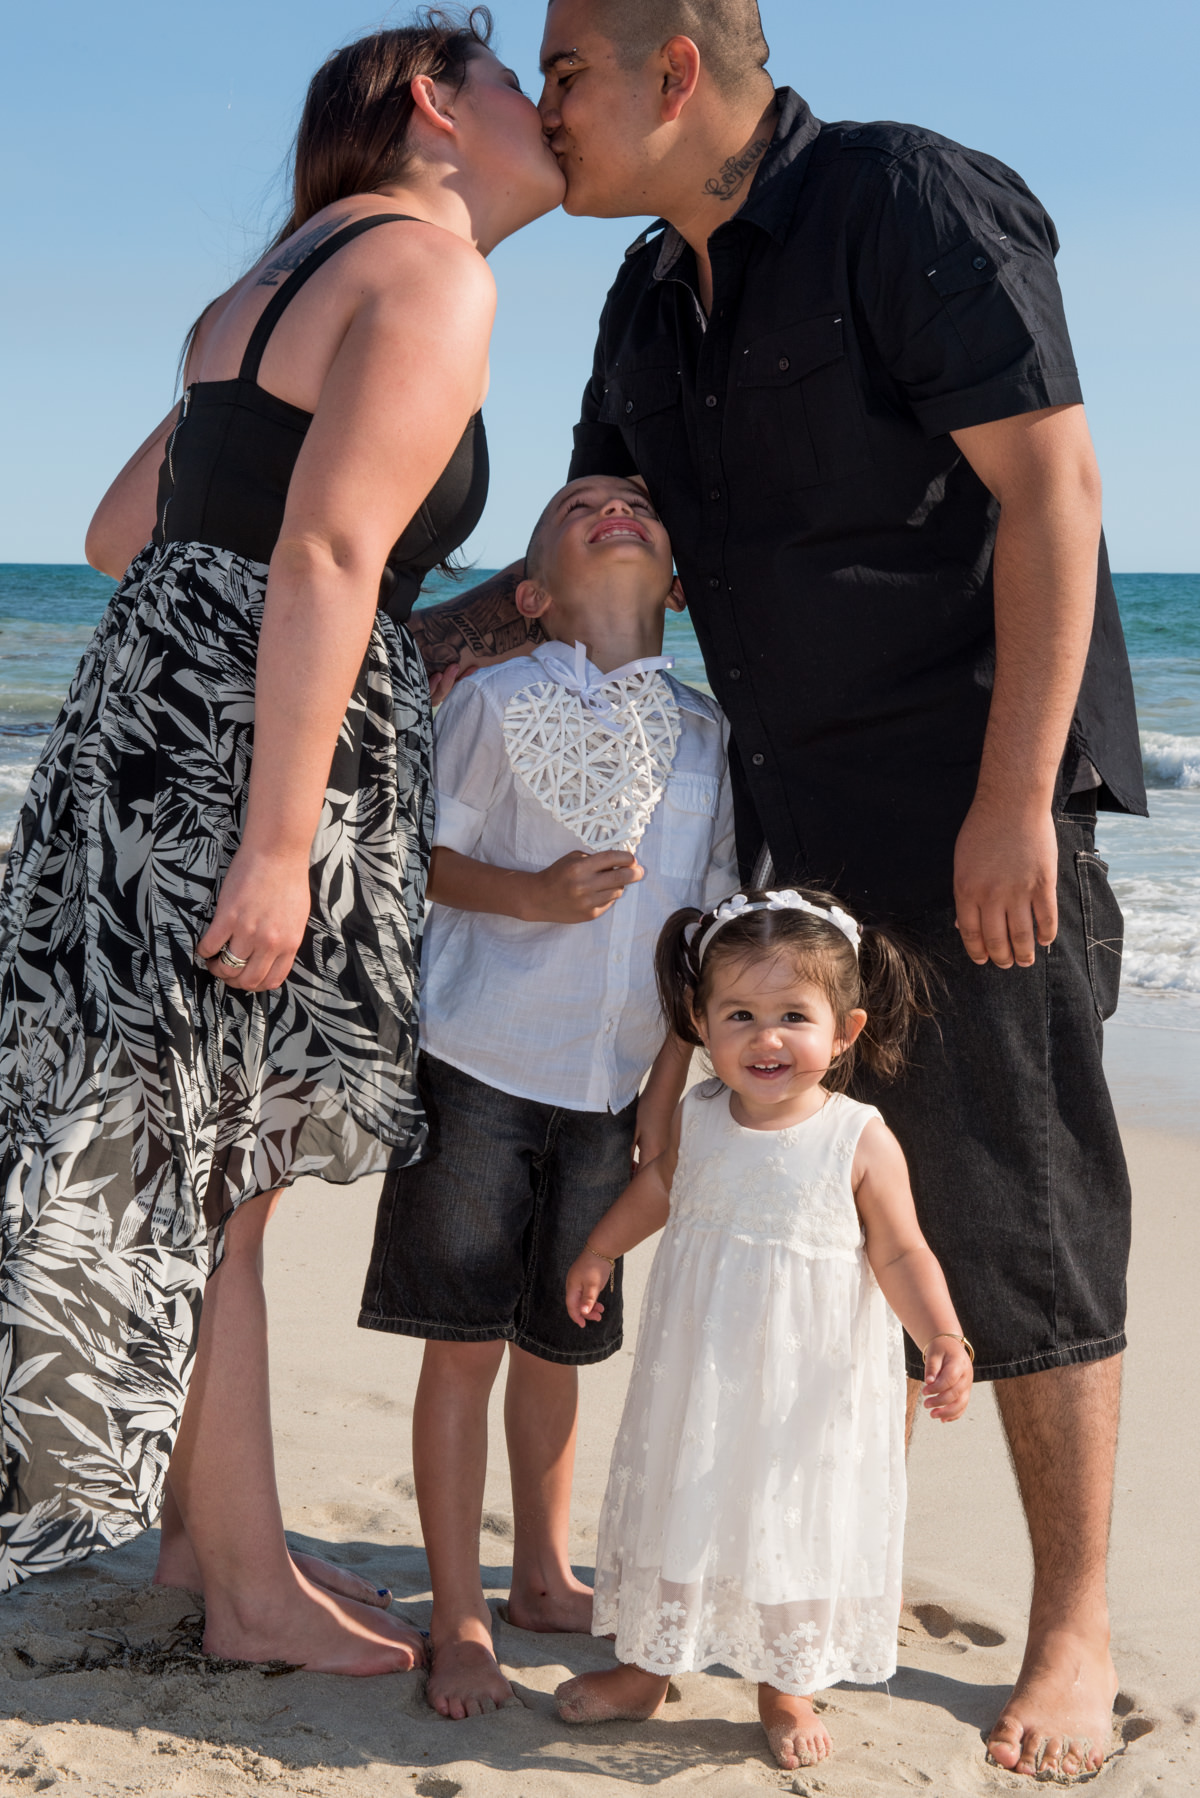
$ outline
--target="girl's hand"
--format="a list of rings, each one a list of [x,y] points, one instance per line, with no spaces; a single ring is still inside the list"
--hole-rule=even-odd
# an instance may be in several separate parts
[[[243,845],[235,854],[220,890],[211,924],[197,946],[197,955],[208,963],[209,972],[232,987],[251,992],[277,989],[287,979],[311,914],[308,858],[269,855]],[[222,946],[247,964],[238,970],[219,958]]]
[[[608,1261],[586,1249],[569,1270],[566,1283],[566,1305],[571,1319],[583,1329],[589,1321],[600,1321],[605,1308],[598,1295],[609,1285],[613,1271]]]
[[[939,1338],[930,1347],[925,1359],[925,1379],[922,1392],[925,1407],[933,1419],[944,1422],[956,1421],[966,1410],[973,1384],[973,1364],[964,1346],[952,1338]]]

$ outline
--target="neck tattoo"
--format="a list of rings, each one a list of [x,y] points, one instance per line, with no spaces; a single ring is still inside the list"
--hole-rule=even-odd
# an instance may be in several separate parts
[[[762,158],[769,146],[770,138],[764,137],[757,139],[741,152],[727,159],[718,175],[708,180],[704,188],[705,195],[724,202],[735,196],[743,186],[748,175]]]

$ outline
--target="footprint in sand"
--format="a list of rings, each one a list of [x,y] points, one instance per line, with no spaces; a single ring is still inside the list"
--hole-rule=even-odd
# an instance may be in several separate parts
[[[907,1646],[919,1646],[927,1650],[957,1655],[967,1653],[972,1648],[995,1648],[1004,1645],[1006,1637],[994,1627],[974,1620],[957,1617],[944,1607],[935,1603],[920,1603],[907,1608],[902,1614],[900,1627],[901,1641]]]

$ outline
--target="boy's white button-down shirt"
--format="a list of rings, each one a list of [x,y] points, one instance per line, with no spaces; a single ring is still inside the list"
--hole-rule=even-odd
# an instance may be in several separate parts
[[[422,967],[421,1042],[428,1053],[503,1091],[566,1109],[618,1112],[633,1100],[665,1037],[652,966],[657,938],[668,916],[683,906],[708,907],[737,887],[731,790],[728,775],[728,725],[715,701],[666,675],[679,709],[680,734],[670,775],[635,854],[646,874],[598,919],[576,924],[532,923],[488,913],[471,913],[433,904],[427,925]],[[546,677],[536,651],[459,682],[440,708],[435,725],[436,844],[495,866],[539,871],[585,845],[539,801],[509,763],[502,724],[513,696]]]

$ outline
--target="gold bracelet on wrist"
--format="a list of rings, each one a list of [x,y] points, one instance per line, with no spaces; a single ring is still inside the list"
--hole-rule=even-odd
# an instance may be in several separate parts
[[[971,1343],[964,1335],[960,1335],[953,1332],[936,1332],[922,1352],[923,1361],[928,1358],[929,1351],[935,1341],[941,1338],[949,1338],[962,1344],[969,1356],[971,1363],[975,1363],[975,1351]]]
[[[607,1262],[612,1270],[607,1288],[611,1291],[615,1291],[615,1275],[617,1260],[594,1249],[590,1242],[585,1245],[588,1251],[596,1257]]]

